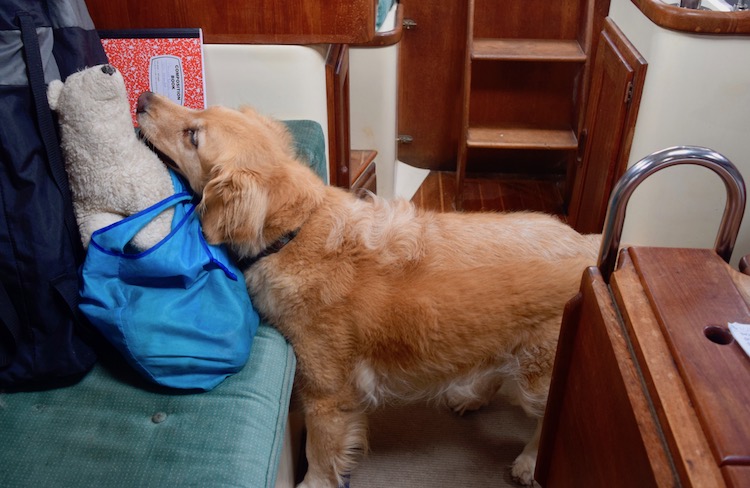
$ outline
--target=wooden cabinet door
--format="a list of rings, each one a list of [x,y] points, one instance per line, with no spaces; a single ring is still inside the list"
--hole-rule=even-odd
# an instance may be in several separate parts
[[[467,1],[444,1],[402,0],[405,26],[400,44],[399,77],[398,134],[411,137],[408,143],[401,142],[398,147],[398,159],[419,168],[449,171],[455,170],[462,107],[461,92],[465,50]]]
[[[581,138],[583,156],[577,168],[569,210],[568,221],[579,232],[588,233],[601,232],[603,225],[610,193],[616,181],[625,171],[646,72],[647,63],[614,23],[607,17],[601,34],[591,80],[587,109]]]

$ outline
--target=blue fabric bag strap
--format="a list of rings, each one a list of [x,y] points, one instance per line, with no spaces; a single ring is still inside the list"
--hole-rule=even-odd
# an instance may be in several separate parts
[[[92,235],[91,242],[97,249],[108,254],[137,257],[147,254],[159,247],[161,243],[168,239],[179,229],[194,212],[196,207],[192,206],[175,226],[173,222],[171,233],[153,247],[137,254],[126,253],[125,248],[132,238],[158,215],[169,208],[176,206],[184,202],[190,201],[194,198],[189,192],[179,192],[145,209],[122,220],[96,231]]]
[[[95,231],[92,235],[90,244],[102,252],[111,255],[129,259],[137,259],[145,256],[156,250],[176,233],[192,219],[199,220],[195,213],[196,208],[194,204],[184,205],[194,199],[193,195],[186,191],[181,191],[139,212],[106,227]],[[175,207],[175,211],[170,234],[161,241],[151,248],[137,253],[128,253],[125,249],[134,236],[158,215],[171,207]],[[207,244],[200,232],[201,246],[211,262],[222,270],[230,280],[237,281],[239,275],[232,270],[233,266],[226,251],[219,247],[213,247]],[[174,187],[179,190],[185,190],[183,182],[171,172]],[[194,225],[201,226],[199,222]]]

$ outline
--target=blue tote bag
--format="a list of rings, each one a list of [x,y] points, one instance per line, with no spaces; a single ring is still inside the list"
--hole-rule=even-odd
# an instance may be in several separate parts
[[[257,313],[252,306],[242,274],[230,260],[225,247],[209,245],[204,239],[192,194],[185,190],[185,185],[172,173],[173,182],[177,191],[174,195],[138,213],[93,233],[82,269],[81,310],[91,322],[137,371],[155,383],[172,388],[210,390],[228,376],[240,370],[246,363],[259,322]],[[128,244],[135,235],[156,216],[168,208],[175,208],[171,233],[155,246],[142,252],[130,252]]]

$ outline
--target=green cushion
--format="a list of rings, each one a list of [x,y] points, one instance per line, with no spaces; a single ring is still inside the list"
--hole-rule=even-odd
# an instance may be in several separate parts
[[[158,487],[181,486],[220,487],[274,487],[283,440],[295,366],[295,358],[290,346],[276,330],[262,323],[255,338],[249,362],[243,370],[206,393],[182,394],[135,386],[100,363],[77,385],[48,391],[0,394],[0,486],[5,488],[24,487]]]
[[[325,154],[325,141],[322,129],[319,123],[309,120],[289,120],[284,122],[295,140],[295,146],[298,157],[309,164],[312,169],[318,174],[325,183],[328,183],[327,174],[327,160]]]

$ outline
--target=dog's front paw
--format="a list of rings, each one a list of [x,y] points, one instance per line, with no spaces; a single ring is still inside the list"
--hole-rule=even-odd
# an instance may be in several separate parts
[[[511,475],[514,480],[522,485],[527,486],[533,485],[534,479],[534,474],[536,461],[535,456],[530,456],[526,454],[522,454],[517,457],[512,466],[511,471]]]

